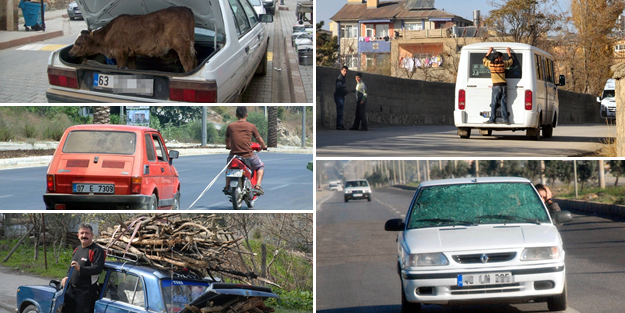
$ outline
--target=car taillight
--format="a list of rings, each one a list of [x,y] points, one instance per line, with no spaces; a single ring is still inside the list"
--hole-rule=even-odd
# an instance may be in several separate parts
[[[458,109],[460,110],[464,110],[465,108],[465,90],[461,89],[458,92]]]
[[[134,194],[139,194],[141,193],[142,177],[138,177],[136,176],[131,178],[131,193]]]
[[[525,110],[532,110],[533,104],[533,100],[532,91],[530,90],[526,90],[525,93]]]
[[[58,210],[66,210],[66,204],[55,204],[55,209]]]
[[[55,179],[54,175],[48,174],[46,178],[47,180],[47,191],[50,192],[54,192],[55,190]]]
[[[215,81],[195,82],[172,80],[170,82],[170,100],[173,101],[193,102],[208,103],[217,103],[217,87]]]
[[[52,85],[58,86],[78,89],[77,72],[74,70],[60,69],[48,67],[47,71],[48,73],[49,84]]]

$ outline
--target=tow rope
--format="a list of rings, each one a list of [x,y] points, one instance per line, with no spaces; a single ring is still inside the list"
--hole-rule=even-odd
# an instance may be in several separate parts
[[[230,159],[226,165],[220,172],[207,186],[194,202],[187,208],[187,210],[191,209],[196,202],[200,200],[200,199],[205,193],[205,192],[209,190],[215,182],[227,168],[234,158],[235,157],[231,158]]]

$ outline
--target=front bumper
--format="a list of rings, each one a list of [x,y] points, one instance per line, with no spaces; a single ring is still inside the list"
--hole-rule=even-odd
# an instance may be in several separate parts
[[[371,198],[371,194],[369,193],[346,193],[345,192],[344,197],[346,200],[352,200],[365,199],[370,200]]]
[[[526,110],[524,118],[514,119],[511,115],[510,120],[511,124],[507,125],[502,123],[490,124],[486,124],[487,118],[482,118],[478,121],[474,119],[469,120],[469,116],[467,112],[462,110],[454,110],[454,123],[456,127],[461,128],[493,129],[494,130],[512,130],[534,128],[538,127],[538,113]],[[499,117],[497,120],[502,121]]]
[[[48,193],[43,195],[44,202],[47,210],[55,209],[55,204],[65,204],[67,209],[81,209],[86,210],[99,209],[147,209],[151,200],[151,196],[145,195],[86,195],[64,194],[54,194]]]
[[[469,270],[465,272],[435,273],[418,273],[402,270],[401,275],[406,298],[409,302],[433,304],[452,304],[496,302],[511,303],[523,302],[535,299],[542,299],[562,293],[565,281],[565,267],[563,263],[558,265],[536,267],[521,269],[499,269],[495,271],[481,271]],[[486,273],[490,272],[511,272],[515,281],[511,283],[492,285],[475,285],[461,287],[457,286],[458,274]],[[552,283],[552,287],[535,288],[535,286],[544,286]]]

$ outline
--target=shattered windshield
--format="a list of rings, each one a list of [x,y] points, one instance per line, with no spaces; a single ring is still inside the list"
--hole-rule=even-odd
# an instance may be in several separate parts
[[[91,153],[114,154],[126,154],[131,155],[135,153],[136,139],[136,134],[131,132],[107,131],[71,131],[68,135],[63,147],[63,152],[68,153]]]
[[[161,282],[163,291],[164,301],[167,309],[166,312],[179,312],[185,308],[185,304],[189,304],[203,294],[209,286],[209,282],[178,280],[163,279]]]
[[[419,194],[412,208],[408,222],[408,229],[440,226],[517,223],[549,223],[550,221],[542,202],[533,187],[528,183],[476,183],[472,184],[445,185],[420,188]]]

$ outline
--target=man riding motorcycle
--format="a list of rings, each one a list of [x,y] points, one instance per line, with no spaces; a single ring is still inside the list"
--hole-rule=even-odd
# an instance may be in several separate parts
[[[251,165],[252,170],[256,171],[257,175],[257,184],[253,187],[258,195],[264,194],[261,185],[264,172],[264,165],[257,154],[253,153],[251,146],[253,136],[261,146],[263,150],[267,148],[255,125],[246,120],[248,115],[246,106],[239,106],[236,110],[236,116],[239,120],[232,123],[227,126],[225,137],[226,144],[226,148],[231,150],[227,163],[231,160],[234,155],[240,156]],[[226,185],[223,190],[224,194],[230,195],[230,177],[226,177]]]

